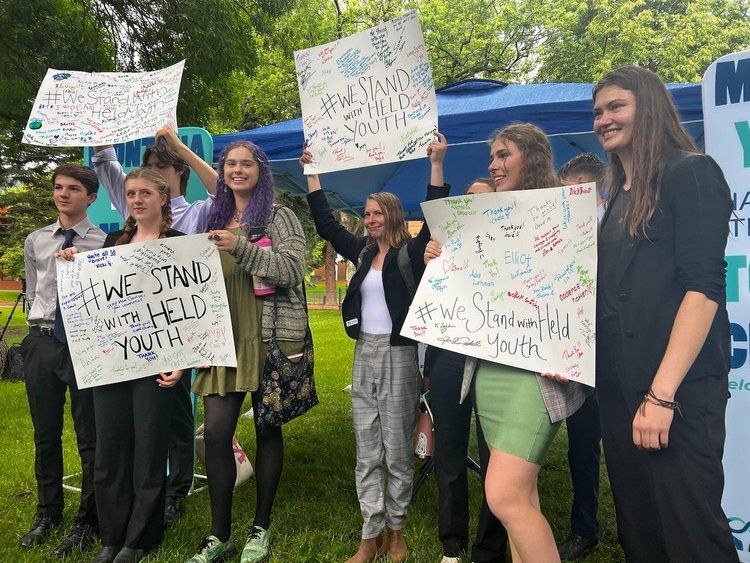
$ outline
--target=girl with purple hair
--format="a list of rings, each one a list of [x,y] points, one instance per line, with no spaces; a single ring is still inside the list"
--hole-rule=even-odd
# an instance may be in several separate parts
[[[255,563],[268,560],[270,552],[270,516],[283,464],[283,441],[281,427],[265,424],[257,418],[258,386],[274,321],[274,299],[255,296],[253,288],[253,276],[277,288],[276,337],[282,352],[292,359],[302,352],[307,325],[307,313],[303,295],[306,247],[303,229],[298,219],[289,208],[274,205],[274,187],[267,155],[251,142],[241,141],[228,145],[221,155],[217,173],[193,152],[185,159],[204,182],[212,177],[216,185],[215,201],[208,218],[209,237],[219,250],[228,298],[237,357],[237,368],[210,366],[200,369],[192,388],[193,392],[203,396],[205,416],[206,471],[211,502],[211,531],[189,562],[204,563],[227,559],[237,548],[231,533],[231,510],[236,471],[232,440],[246,394],[250,391],[255,414],[256,444],[256,512],[241,558],[242,563]],[[269,248],[252,244],[265,234],[273,242]]]

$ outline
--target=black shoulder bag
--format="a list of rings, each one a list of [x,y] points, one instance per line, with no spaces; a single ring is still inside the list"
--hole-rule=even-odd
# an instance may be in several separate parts
[[[314,380],[314,355],[312,335],[308,324],[306,331],[302,356],[299,362],[293,362],[280,350],[276,338],[276,327],[278,303],[278,292],[274,297],[274,307],[272,335],[268,345],[268,352],[259,384],[258,419],[265,424],[279,426],[305,413],[319,403]],[[305,295],[305,307],[307,306]]]

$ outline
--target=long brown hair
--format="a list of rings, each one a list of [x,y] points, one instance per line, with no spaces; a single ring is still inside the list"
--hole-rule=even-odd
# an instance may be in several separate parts
[[[500,139],[513,142],[523,154],[522,167],[518,189],[533,189],[553,187],[557,185],[557,181],[553,166],[551,146],[544,132],[534,125],[527,123],[514,123],[496,131],[490,136],[489,145]]]
[[[124,184],[133,179],[142,178],[155,186],[160,196],[166,196],[166,201],[161,208],[162,220],[160,226],[160,238],[164,237],[171,227],[172,221],[172,215],[170,195],[170,187],[164,178],[157,172],[153,170],[144,168],[136,168],[129,172],[125,178]],[[115,245],[128,244],[131,240],[135,233],[136,219],[131,214],[125,222],[123,234],[116,240]]]
[[[633,167],[630,190],[630,203],[628,211],[628,230],[631,236],[636,236],[639,231],[645,235],[646,225],[653,215],[658,205],[661,181],[668,161],[669,153],[676,149],[694,153],[699,152],[692,139],[682,127],[671,96],[659,77],[650,70],[633,66],[624,66],[607,74],[593,88],[593,100],[604,87],[615,86],[632,92],[635,97],[635,119],[632,132],[631,149]],[[613,196],[620,190],[626,181],[625,173],[620,157],[610,152],[605,183],[608,187],[608,200],[612,201]]]
[[[371,200],[377,203],[384,216],[384,241],[390,248],[399,248],[412,238],[406,227],[403,210],[401,203],[397,196],[390,192],[376,192],[369,195],[366,199]],[[373,246],[377,244],[368,234],[367,242],[367,246]]]

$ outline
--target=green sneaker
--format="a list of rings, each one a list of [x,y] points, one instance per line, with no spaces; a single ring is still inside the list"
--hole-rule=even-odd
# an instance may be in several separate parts
[[[203,539],[195,555],[186,561],[186,563],[219,563],[223,562],[235,554],[237,550],[235,540],[231,535],[227,542],[222,542],[215,536],[211,535]]]
[[[240,563],[262,563],[268,561],[270,557],[270,547],[271,535],[270,531],[258,526],[252,526],[249,531],[247,540],[241,555]]]

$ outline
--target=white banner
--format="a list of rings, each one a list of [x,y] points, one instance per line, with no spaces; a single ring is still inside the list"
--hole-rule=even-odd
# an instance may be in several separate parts
[[[313,164],[305,166],[305,174],[315,174],[425,157],[427,145],[433,140],[433,132],[437,130],[437,106],[431,70],[416,11],[411,11],[398,18],[332,43],[294,53],[301,104],[305,139],[313,155]]]
[[[595,323],[597,256],[597,225],[595,183],[581,185],[447,198],[423,203],[422,208],[433,238],[443,245],[442,255],[428,264],[400,334],[413,339],[460,353],[537,372],[559,373],[573,380],[593,387],[595,380]]]
[[[23,143],[47,146],[90,146],[116,144],[153,135],[160,128],[169,124],[176,124],[176,110],[185,60],[162,70],[136,73],[110,72],[92,73],[49,69],[40,87],[23,136]]]
[[[76,255],[74,261],[57,260],[58,294],[77,381],[80,389],[150,376],[160,372],[194,367],[203,364],[236,367],[234,341],[222,271],[218,251],[205,234],[162,239],[101,249]]]
[[[750,561],[750,488],[747,484],[747,472],[750,465],[750,417],[750,366],[748,362],[750,321],[750,297],[748,271],[748,254],[750,250],[750,153],[750,50],[725,56],[713,63],[705,73],[702,90],[706,152],[712,156],[722,169],[733,194],[735,213],[730,220],[730,234],[726,251],[727,269],[727,304],[731,325],[732,350],[729,389],[732,396],[728,403],[726,422],[727,434],[724,453],[725,483],[723,506],[729,520],[738,554],[742,561]]]

